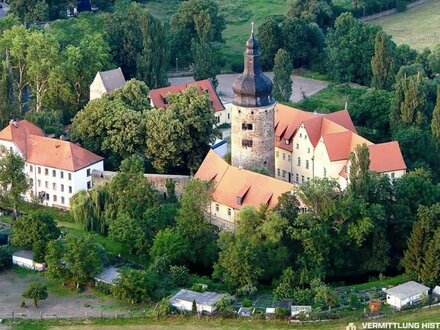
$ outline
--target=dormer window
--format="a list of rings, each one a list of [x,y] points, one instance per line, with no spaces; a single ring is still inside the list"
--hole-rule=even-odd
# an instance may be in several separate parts
[[[243,201],[243,197],[237,196],[236,203],[237,201],[237,204],[241,206]]]
[[[289,143],[289,139],[285,139],[285,144],[288,145],[289,145],[290,141]]]
[[[276,136],[276,141],[279,142],[280,140],[280,136]]]
[[[166,97],[164,99],[163,97],[163,102],[166,106],[168,103],[168,101]]]

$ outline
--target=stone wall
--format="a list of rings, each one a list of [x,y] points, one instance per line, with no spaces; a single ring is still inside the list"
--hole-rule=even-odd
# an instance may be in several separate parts
[[[166,188],[165,186],[167,179],[172,179],[175,185],[176,195],[181,195],[185,184],[191,177],[182,175],[174,175],[152,174],[143,174],[149,181],[153,183],[157,190],[162,193],[166,193]],[[117,172],[105,171],[92,171],[92,180],[93,186],[102,184],[110,181],[112,177],[116,175]]]
[[[241,167],[245,169],[252,170],[261,168],[265,168],[272,177],[275,173],[274,154],[274,105],[257,108],[249,108],[233,105],[232,110],[231,145],[231,153],[232,165],[236,167]],[[242,140],[252,140],[252,147],[243,146]],[[243,129],[243,124],[252,124],[252,129]]]

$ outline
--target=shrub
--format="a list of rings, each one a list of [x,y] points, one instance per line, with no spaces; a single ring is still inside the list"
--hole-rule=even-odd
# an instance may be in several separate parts
[[[239,288],[236,293],[237,297],[250,297],[256,294],[257,292],[257,288],[254,286],[250,284],[248,284],[244,286]]]
[[[184,286],[188,285],[190,277],[188,268],[185,266],[171,266],[169,270],[170,274],[171,277],[176,286]]]
[[[155,317],[158,318],[162,318],[170,314],[172,310],[172,306],[169,302],[167,298],[164,298],[160,300],[156,305],[153,312]]]
[[[244,300],[243,298],[242,305],[243,307],[247,308],[252,307],[252,301],[250,299],[246,298]]]

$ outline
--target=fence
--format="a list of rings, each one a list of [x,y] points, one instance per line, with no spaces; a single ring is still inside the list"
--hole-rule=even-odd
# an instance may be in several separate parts
[[[10,321],[23,320],[51,320],[74,319],[79,319],[84,320],[102,318],[102,319],[119,318],[144,317],[146,316],[144,313],[137,311],[132,312],[132,311],[123,312],[119,311],[102,311],[104,310],[96,311],[91,310],[83,313],[79,312],[64,313],[60,314],[54,313],[40,312],[36,311],[22,312],[17,312],[13,311],[6,313],[0,313],[0,320],[3,320],[4,323],[6,319]]]

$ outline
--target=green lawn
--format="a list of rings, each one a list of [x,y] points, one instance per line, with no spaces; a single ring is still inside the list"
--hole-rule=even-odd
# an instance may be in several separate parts
[[[358,329],[362,329],[361,322],[368,322],[368,320],[361,319],[356,320],[348,319],[316,323],[308,323],[290,324],[280,321],[273,321],[269,322],[245,319],[237,319],[225,320],[213,318],[205,318],[199,319],[191,317],[176,317],[165,320],[139,319],[107,319],[103,320],[97,319],[85,322],[75,321],[29,321],[17,324],[12,328],[15,330],[41,330],[46,329],[69,330],[100,330],[107,329],[116,330],[122,328],[126,330],[166,330],[170,329],[179,330],[217,330],[226,329],[228,330],[293,329],[344,330],[349,322],[354,322],[358,327]],[[440,322],[440,307],[428,309],[421,309],[410,311],[396,313],[387,317],[376,320],[375,322],[397,322],[401,323],[410,322]]]
[[[365,283],[352,285],[348,286],[345,286],[344,289],[349,290],[349,289],[358,290],[367,290],[373,288],[378,288],[398,285],[406,282],[410,280],[408,276],[406,274],[402,274],[394,277],[385,277],[382,281],[378,280]]]
[[[407,44],[416,49],[422,49],[426,47],[432,47],[439,43],[440,43],[440,1],[433,0],[405,12],[399,13],[378,19],[370,22],[382,26],[386,32],[392,35],[395,42],[399,44]]]
[[[366,89],[362,87],[357,87],[355,88],[345,84],[335,85],[337,84],[331,84],[330,86],[311,96],[306,98],[300,102],[292,104],[296,107],[308,111],[315,111],[322,113],[328,113],[341,110],[345,108],[345,103],[349,101],[350,96],[360,96]]]

